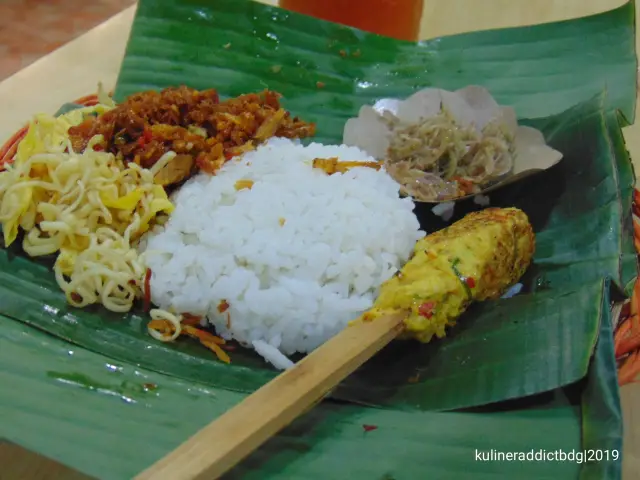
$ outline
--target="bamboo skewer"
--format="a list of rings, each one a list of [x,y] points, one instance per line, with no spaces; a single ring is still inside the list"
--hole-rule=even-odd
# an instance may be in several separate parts
[[[180,480],[210,480],[218,478],[319,401],[333,388],[402,332],[406,313],[402,312],[378,318],[370,322],[357,321],[311,353],[293,367],[283,373],[202,429],[177,448],[136,476],[135,480],[163,479]]]

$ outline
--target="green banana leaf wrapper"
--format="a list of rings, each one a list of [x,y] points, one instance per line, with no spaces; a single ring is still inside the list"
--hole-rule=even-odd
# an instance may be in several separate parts
[[[620,129],[634,118],[635,95],[634,4],[595,16],[558,23],[453,36],[415,44],[396,41],[251,2],[232,0],[141,0],[116,88],[116,101],[138,91],[183,84],[198,88],[217,88],[223,97],[269,88],[283,93],[283,104],[297,116],[319,123],[315,141],[340,143],[343,121],[356,114],[360,106],[381,97],[406,97],[414,90],[431,85],[451,90],[473,83],[486,86],[499,103],[514,105],[522,123],[541,129],[550,145],[564,154],[563,160],[548,171],[490,194],[492,206],[518,206],[529,215],[537,235],[537,253],[518,297],[473,306],[446,339],[425,345],[393,343],[333,391],[332,396],[269,442],[229,474],[229,478],[313,478],[412,479],[430,475],[436,478],[619,478],[621,462],[621,417],[611,330],[611,304],[623,298],[619,290],[638,274],[632,238],[631,200],[635,178]],[[234,350],[231,365],[220,364],[209,351],[187,340],[168,345],[154,341],[146,332],[147,318],[141,311],[122,316],[99,309],[76,310],[67,305],[54,280],[50,262],[30,260],[14,247],[0,251],[0,380],[14,387],[0,389],[0,409],[16,412],[0,424],[0,435],[99,478],[129,478],[278,374],[250,351]],[[499,462],[477,460],[476,453],[501,452],[617,450],[618,456],[604,460]],[[457,205],[453,221],[479,206],[465,202]],[[424,215],[428,231],[443,227],[439,217]]]

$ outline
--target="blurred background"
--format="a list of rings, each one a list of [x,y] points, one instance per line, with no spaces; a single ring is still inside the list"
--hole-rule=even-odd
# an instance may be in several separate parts
[[[133,0],[0,0],[0,81],[89,30],[134,3]]]

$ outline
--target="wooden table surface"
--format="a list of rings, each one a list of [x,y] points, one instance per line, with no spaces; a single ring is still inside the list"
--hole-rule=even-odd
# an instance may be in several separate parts
[[[0,83],[0,141],[3,141],[28,121],[32,114],[40,112],[55,112],[62,103],[95,92],[98,80],[109,90],[114,86],[133,18],[135,7],[131,7],[78,38]],[[425,5],[421,28],[422,38],[430,38],[476,30],[527,25],[568,19],[593,14],[612,9],[624,4],[624,0],[424,0]],[[640,479],[640,414],[633,411],[637,408],[640,413],[640,383],[621,388],[625,430],[623,461],[623,478],[630,480]],[[636,166],[636,171],[640,173],[640,121],[624,129],[627,145]],[[259,0],[264,3],[275,4],[276,0]],[[5,463],[1,477],[8,474]],[[44,471],[55,474],[48,465]]]

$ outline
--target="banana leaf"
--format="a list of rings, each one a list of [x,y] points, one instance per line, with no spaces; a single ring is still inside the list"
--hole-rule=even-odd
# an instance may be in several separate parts
[[[633,3],[600,15],[541,26],[466,34],[411,45],[244,1],[141,0],[116,90],[117,100],[136,91],[184,83],[197,88],[217,87],[224,97],[268,87],[283,92],[285,105],[297,115],[318,122],[318,140],[339,142],[342,122],[364,103],[382,96],[403,96],[428,84],[450,89],[476,82],[487,86],[501,103],[513,104],[523,122],[536,126],[566,158],[550,171],[491,195],[492,206],[517,205],[529,213],[536,230],[539,248],[520,297],[474,306],[446,340],[426,345],[393,344],[345,382],[333,396],[269,442],[229,474],[229,478],[333,479],[336,472],[353,479],[458,478],[620,478],[620,457],[598,462],[477,462],[476,450],[512,452],[600,449],[620,452],[622,427],[611,334],[610,304],[636,272],[630,209],[634,176],[619,127],[634,118],[635,90],[634,13]],[[67,307],[50,271],[51,262],[26,259],[17,247],[0,251],[0,384],[0,410],[12,413],[0,423],[0,435],[98,478],[130,478],[276,374],[251,352],[235,350],[231,367],[217,363],[206,350],[187,341],[169,345],[156,343],[146,335],[146,318],[139,311],[123,317],[99,309],[77,310]],[[428,212],[417,212],[431,231],[443,225]],[[477,206],[466,202],[455,209],[458,217]],[[378,427],[365,433],[363,425]]]
[[[417,43],[402,42],[246,0],[142,0],[139,4],[116,89],[116,98],[120,100],[139,91],[183,84],[199,88],[217,88],[223,97],[269,88],[284,93],[284,104],[296,114],[319,123],[317,139],[321,141],[335,141],[341,139],[343,121],[356,113],[362,104],[384,97],[407,96],[417,89],[432,86],[453,90],[471,84],[481,84],[488,88],[499,103],[513,105],[521,118],[538,118],[556,114],[599,93],[606,86],[610,92],[610,106],[620,109],[630,122],[634,119],[636,83],[635,54],[634,3],[630,2],[615,10],[591,17],[528,27],[493,30],[445,37]]]
[[[333,394],[335,398],[372,405],[384,405],[407,409],[442,410],[474,406],[549,391],[585,377],[603,313],[600,297],[576,289],[586,283],[608,277],[623,286],[635,275],[633,245],[626,240],[631,237],[631,199],[634,177],[621,136],[610,135],[620,131],[616,112],[603,110],[607,96],[600,95],[561,114],[531,123],[546,133],[549,143],[566,155],[558,166],[527,182],[511,185],[491,198],[494,206],[518,206],[529,214],[537,235],[537,250],[533,265],[524,281],[523,296],[477,305],[464,315],[449,338],[426,345],[398,343],[391,345],[342,384]],[[16,247],[0,252],[0,311],[66,340],[123,361],[132,362],[157,371],[235,391],[251,392],[278,374],[250,351],[235,350],[231,366],[217,362],[208,351],[190,342],[160,343],[147,336],[145,314],[114,315],[101,309],[76,310],[68,306],[50,271],[51,264],[24,258]]]
[[[586,379],[553,392],[467,411],[438,412],[390,410],[326,401],[288,427],[233,470],[225,478],[261,479],[280,478],[307,480],[332,478],[338,470],[342,478],[367,479],[398,479],[432,477],[446,479],[479,478],[619,478],[621,463],[621,418],[608,313],[604,314],[593,363]],[[5,317],[0,317],[0,383],[0,410],[6,413],[0,426],[0,436],[102,480],[130,478],[181,443],[187,437],[244,398],[242,394],[168,376],[77,347]],[[558,451],[577,452],[592,449],[609,449],[610,461],[590,462],[560,461],[499,462],[477,460],[476,454],[495,452],[521,452],[532,455]],[[607,280],[583,287],[584,292],[600,298],[604,312],[612,298]]]
[[[386,83],[385,90],[353,88],[359,69],[373,57],[332,55],[322,67],[352,86],[321,94],[335,96],[321,115],[333,115],[329,124],[319,119],[320,138],[339,140],[332,128],[357,110],[358,103],[382,94],[403,94],[409,80],[389,70],[394,65],[406,66],[432,57],[438,59],[438,69],[411,70],[411,81],[420,87],[434,81],[446,89],[461,85],[459,70],[448,68],[446,58],[458,58],[463,45],[474,51],[482,44],[488,53],[465,58],[465,71],[490,87],[500,101],[514,100],[519,112],[552,113],[563,103],[548,78],[575,62],[570,69],[575,82],[563,84],[563,98],[579,98],[585,93],[585,77],[593,89],[615,84],[615,96],[600,94],[559,114],[526,122],[540,128],[552,145],[566,156],[554,170],[491,195],[493,205],[520,206],[530,215],[537,232],[538,251],[522,297],[479,306],[467,313],[449,339],[424,346],[394,344],[333,393],[338,398],[375,405],[438,410],[468,407],[551,390],[584,377],[596,340],[601,313],[597,298],[581,297],[575,287],[607,276],[624,286],[635,273],[630,211],[633,174],[620,131],[620,120],[613,107],[633,116],[635,58],[633,50],[633,5],[588,18],[528,28],[469,34],[416,44],[399,42],[247,2],[141,1],[117,87],[118,97],[129,92],[181,83],[203,88],[211,85],[210,78],[228,96],[265,85],[252,84],[256,62],[203,49],[198,41],[210,46],[229,38],[261,58],[269,51],[270,60],[279,54],[283,62],[310,56],[329,38],[351,39],[364,52],[381,51],[367,70],[378,84]],[[50,272],[50,262],[28,260],[15,248],[0,253],[0,311],[64,339],[119,360],[132,362],[157,371],[238,392],[253,392],[277,373],[250,351],[234,351],[232,367],[218,363],[209,352],[188,341],[169,346],[152,340],[146,332],[146,316],[138,312],[123,317],[98,309],[77,310],[68,307]],[[297,114],[314,117],[317,91],[300,87],[301,68],[288,84],[268,85],[284,93]],[[282,38],[276,45],[254,38],[260,26],[271,25]],[[508,84],[504,69],[487,69],[485,63],[488,57],[511,58]],[[552,55],[537,57],[534,77],[530,74],[532,48],[540,55],[555,41],[563,43]],[[592,71],[593,55],[618,65],[614,69]],[[232,14],[243,26],[247,21],[254,27],[233,30],[221,28]],[[306,32],[302,42],[285,43],[289,29]],[[439,227],[435,216],[420,215],[429,231]],[[599,38],[588,53],[589,62],[583,57],[585,39]],[[335,100],[341,91],[354,97],[348,102]],[[182,64],[197,57],[198,61],[189,68]],[[461,205],[458,216],[474,206]],[[146,84],[136,83],[143,70]],[[203,16],[217,21],[201,22]],[[172,28],[183,21],[185,28]],[[540,365],[549,366],[541,375]],[[382,69],[382,58],[390,63]],[[430,395],[435,387],[441,395]],[[153,35],[159,43],[147,41]]]

